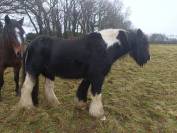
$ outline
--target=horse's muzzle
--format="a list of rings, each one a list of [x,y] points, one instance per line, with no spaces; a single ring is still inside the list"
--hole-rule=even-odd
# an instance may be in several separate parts
[[[22,59],[22,55],[21,52],[17,52],[16,55],[18,59]]]

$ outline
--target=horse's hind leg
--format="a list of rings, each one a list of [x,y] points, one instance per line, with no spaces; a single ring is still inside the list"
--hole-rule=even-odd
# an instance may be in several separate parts
[[[59,102],[54,92],[54,81],[51,80],[47,78],[45,80],[45,96],[49,104],[49,105],[54,106],[54,107],[59,105]]]
[[[15,88],[16,96],[20,96],[19,82],[19,78],[20,66],[16,67],[14,67],[14,79],[16,86]]]
[[[22,87],[20,100],[19,103],[19,107],[22,108],[28,108],[28,109],[33,107],[32,96],[31,97],[33,88],[35,85],[36,79],[34,78],[36,77],[34,77],[28,73],[27,72],[25,79],[25,80]]]
[[[2,101],[2,97],[1,92],[2,94],[2,89],[4,82],[4,75],[3,77],[4,73],[4,68],[2,69],[1,67],[0,72],[0,101]]]
[[[87,104],[86,101],[87,103],[87,95],[90,84],[90,81],[89,81],[85,79],[84,79],[79,86],[76,94],[75,103],[77,108],[81,109],[85,109]]]
[[[38,101],[39,87],[39,78],[37,76],[35,86],[33,87],[32,94],[32,100],[34,105],[37,106],[38,105]]]

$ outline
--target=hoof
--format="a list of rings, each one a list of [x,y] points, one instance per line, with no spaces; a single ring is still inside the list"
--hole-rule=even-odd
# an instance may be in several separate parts
[[[61,104],[58,100],[58,102],[52,103],[51,106],[53,107],[57,107]]]
[[[51,100],[50,98],[50,101],[47,101],[48,106],[53,107],[58,107],[61,103],[57,100],[59,99],[53,99]]]
[[[32,102],[33,101],[28,101],[20,99],[20,102],[19,100],[18,106],[19,108],[30,109],[34,108],[34,106]]]
[[[20,109],[25,109],[30,110],[36,107],[33,106],[35,105],[22,105],[20,102],[18,105],[19,110]]]
[[[105,118],[104,114],[104,110],[102,109],[98,109],[98,110],[90,108],[89,111],[89,113],[92,117],[99,118],[102,120],[106,119]]]
[[[105,119],[103,105],[101,99],[101,95],[97,95],[94,97],[92,97],[92,102],[90,103],[89,112],[90,115],[96,118],[99,118],[104,120]]]
[[[80,100],[76,97],[74,99],[75,106],[77,109],[84,110],[87,108],[87,102],[82,101],[78,101]]]
[[[104,116],[100,118],[101,121],[105,121],[106,120],[106,116]]]

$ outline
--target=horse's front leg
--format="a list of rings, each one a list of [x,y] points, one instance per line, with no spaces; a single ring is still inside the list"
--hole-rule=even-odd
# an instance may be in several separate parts
[[[25,79],[25,80],[22,87],[20,100],[19,103],[19,107],[21,108],[25,108],[29,109],[35,107],[33,106],[32,95],[31,97],[33,88],[35,85],[36,81],[36,77],[33,76],[27,73]]]
[[[79,86],[76,94],[75,103],[77,108],[81,109],[85,109],[87,106],[87,95],[90,84],[90,81],[85,79],[84,79]]]
[[[14,79],[16,86],[15,88],[16,96],[20,96],[19,82],[19,77],[20,67],[22,66],[16,66],[18,67],[14,67]]]
[[[104,120],[107,118],[104,115],[104,111],[102,101],[102,96],[101,92],[102,86],[104,79],[104,77],[97,77],[99,78],[94,78],[91,83],[92,87],[91,90],[92,98],[91,96],[92,100],[90,104],[89,111],[89,112],[91,116],[99,118],[102,120]]]
[[[45,80],[45,96],[47,100],[49,105],[55,107],[59,105],[60,104],[54,92],[54,81],[51,80],[47,78]]]
[[[3,86],[4,84],[4,70],[6,70],[2,67],[0,67],[0,101],[2,101],[2,94],[1,96]]]

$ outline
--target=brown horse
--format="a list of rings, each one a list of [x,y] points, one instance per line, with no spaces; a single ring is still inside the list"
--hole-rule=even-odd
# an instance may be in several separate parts
[[[2,100],[1,94],[1,90],[3,86],[4,82],[4,77],[3,79],[4,72],[7,67],[13,67],[14,73],[14,78],[16,85],[15,91],[17,96],[20,95],[19,84],[19,74],[21,66],[21,61],[22,53],[24,38],[23,36],[25,32],[24,31],[22,27],[24,19],[24,18],[18,21],[13,19],[12,18],[11,20],[7,14],[5,17],[5,25],[3,29],[2,35],[0,37],[0,100]]]

